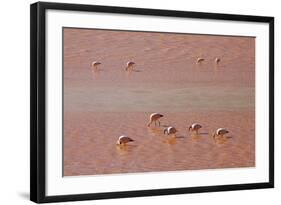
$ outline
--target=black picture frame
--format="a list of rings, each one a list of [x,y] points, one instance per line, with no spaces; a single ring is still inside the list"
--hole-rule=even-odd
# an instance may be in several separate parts
[[[180,11],[137,8],[132,8],[73,4],[57,3],[40,2],[30,5],[30,200],[38,203],[70,201],[85,200],[91,200],[115,198],[148,196],[193,193],[252,189],[269,188],[274,188],[274,17],[257,16],[209,13]],[[269,109],[269,181],[261,183],[235,184],[213,186],[178,188],[130,191],[118,192],[96,193],[50,196],[46,196],[46,167],[45,162],[46,140],[45,136],[46,132],[45,122],[46,112],[46,85],[45,76],[46,72],[45,63],[45,43],[46,31],[45,27],[46,23],[46,9],[77,11],[130,14],[157,16],[163,16],[187,18],[224,20],[236,21],[261,22],[269,24]]]

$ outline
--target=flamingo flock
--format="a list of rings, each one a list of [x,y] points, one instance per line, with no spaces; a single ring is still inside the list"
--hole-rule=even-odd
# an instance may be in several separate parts
[[[159,126],[160,128],[161,124],[160,119],[164,117],[164,115],[159,113],[152,113],[149,118],[149,121],[147,125],[149,127],[154,123],[155,126]],[[126,144],[134,141],[133,139],[125,135],[121,135],[118,139],[116,143],[118,145],[126,145]],[[224,128],[218,128],[213,134],[212,136],[215,141],[218,137],[224,137],[225,133],[226,134],[230,132],[226,129]],[[197,135],[199,134],[199,130],[203,127],[198,123],[193,123],[193,124],[189,126],[188,131]],[[170,135],[176,136],[176,134],[178,131],[175,127],[171,126],[168,127],[163,130],[164,134],[169,136]],[[135,67],[136,63],[132,61],[128,61],[125,68],[125,71],[129,71],[127,72],[133,71],[134,67]],[[101,63],[97,61],[93,61],[91,65],[91,69],[95,72],[99,71],[99,67]],[[204,62],[205,60],[204,58],[200,57],[196,59],[196,64],[200,64]],[[215,64],[217,64],[218,65],[221,61],[220,57],[219,59],[217,56],[214,60]]]
[[[100,70],[99,68],[102,63],[97,61],[93,61],[91,64],[91,68],[93,72],[96,72]],[[134,71],[134,66],[135,68],[136,63],[132,61],[128,61],[125,68],[125,71],[132,72],[130,71]]]
[[[206,60],[204,58],[200,57],[198,57],[196,61],[197,64],[200,64],[204,62]],[[221,59],[217,57],[214,59],[214,62],[218,65],[221,61]]]
[[[125,71],[129,72],[133,71],[136,64],[136,63],[132,61],[128,61],[125,68]],[[92,71],[96,72],[99,71],[99,65],[101,65],[101,62],[95,61],[94,60],[91,64],[91,67]],[[197,57],[196,64],[200,64],[204,62],[205,60],[205,58],[203,58],[199,57],[198,59]],[[221,59],[217,57],[214,60],[215,64],[218,65],[221,61]]]
[[[164,115],[159,113],[152,113],[149,117],[149,121],[147,125],[149,128],[154,122],[154,126],[159,126],[159,128],[161,124],[160,119],[164,117]],[[225,134],[227,134],[230,132],[225,128],[218,128],[213,134],[212,136],[215,141],[218,137],[223,138]],[[125,146],[126,144],[134,141],[133,139],[125,135],[123,135],[119,137],[116,144]],[[176,133],[179,131],[174,127],[172,126],[168,126],[163,130],[163,134],[166,135],[176,137]],[[198,123],[193,123],[193,124],[189,126],[188,131],[190,132],[194,132],[197,136],[199,133],[199,131],[202,127],[203,126]]]

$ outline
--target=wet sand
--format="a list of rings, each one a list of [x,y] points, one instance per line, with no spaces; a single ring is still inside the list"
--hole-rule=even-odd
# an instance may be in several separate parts
[[[224,168],[250,167],[255,166],[255,66],[255,39],[248,37],[232,37],[197,35],[186,35],[155,33],[108,31],[79,29],[64,29],[64,160],[64,176],[89,175],[119,173],[167,171]],[[159,112],[164,114],[161,127],[146,127],[151,112]],[[132,138],[136,141],[125,147],[118,147],[115,143],[119,136],[124,134]],[[211,135],[219,127],[226,127],[230,132],[225,138],[214,141]],[[198,121],[203,127],[198,136],[191,136],[187,129],[190,124]],[[179,131],[176,138],[165,136],[162,129],[169,125],[175,126]],[[125,65],[130,59],[137,63],[133,72],[125,72]],[[93,60],[102,62],[99,72],[91,72],[90,65]],[[198,65],[195,60],[199,57],[204,57],[205,61]],[[223,59],[218,66],[214,62],[215,56]]]

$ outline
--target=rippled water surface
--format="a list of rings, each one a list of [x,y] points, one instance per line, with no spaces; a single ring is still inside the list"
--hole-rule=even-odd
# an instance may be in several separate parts
[[[64,176],[105,174],[118,173],[168,171],[242,167],[255,167],[255,57],[255,39],[250,37],[233,37],[198,35],[186,35],[155,33],[110,31],[77,29],[64,29],[64,172]],[[152,112],[158,112],[164,115],[160,127],[146,127],[149,117]],[[136,140],[127,146],[121,147],[116,145],[116,141],[120,135],[126,135]],[[212,134],[218,127],[225,127],[231,132],[223,138],[213,139]],[[198,135],[188,132],[189,125],[197,121],[203,126]],[[175,137],[164,135],[162,130],[168,126],[175,126],[179,131]],[[136,61],[136,66],[132,72],[125,72],[125,65],[128,60]],[[99,71],[91,72],[90,65],[93,60],[102,62]],[[206,60],[200,64],[196,64],[197,57],[202,57]],[[221,58],[221,62],[218,66],[213,62],[216,57]]]

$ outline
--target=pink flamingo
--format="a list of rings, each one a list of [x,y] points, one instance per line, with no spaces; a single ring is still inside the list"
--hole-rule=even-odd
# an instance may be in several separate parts
[[[189,131],[193,131],[191,132],[195,131],[198,136],[198,132],[201,127],[202,129],[202,126],[201,125],[197,123],[193,123],[189,128]]]
[[[131,142],[135,141],[129,137],[128,137],[124,135],[123,135],[119,137],[117,141],[117,145],[125,145],[130,142]]]
[[[213,139],[214,139],[219,136],[223,137],[225,134],[229,133],[229,131],[227,129],[223,128],[218,128],[214,134],[213,135]]]
[[[158,124],[160,127],[160,120],[159,119],[163,117],[163,115],[158,113],[153,113],[150,115],[150,119],[149,122],[147,126],[149,127],[152,123],[153,121],[155,124],[156,127],[156,123],[158,120]]]
[[[91,66],[93,70],[94,71],[98,71],[98,67],[101,63],[97,61],[93,61],[95,62],[92,62]]]
[[[132,71],[133,69],[134,64],[135,66],[135,62],[130,61],[126,63],[128,64],[127,65],[125,69],[127,71]]]

